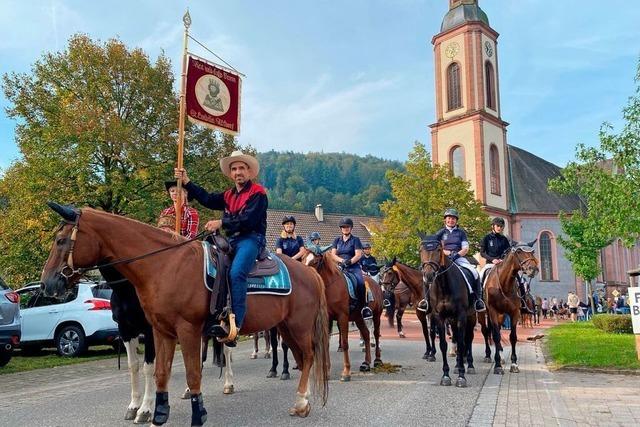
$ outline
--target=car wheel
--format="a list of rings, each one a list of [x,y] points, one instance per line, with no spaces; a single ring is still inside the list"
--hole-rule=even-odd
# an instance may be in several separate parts
[[[55,343],[58,354],[65,357],[74,357],[79,355],[86,350],[85,336],[83,330],[79,326],[69,325],[60,329],[56,335],[55,339]]]
[[[12,350],[10,350],[0,349],[0,367],[3,367],[8,364],[8,363],[12,357]]]

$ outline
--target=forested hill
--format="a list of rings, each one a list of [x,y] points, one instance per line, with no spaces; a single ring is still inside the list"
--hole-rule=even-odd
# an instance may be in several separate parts
[[[299,153],[270,151],[265,153],[259,153],[261,183],[268,189],[270,208],[304,211],[312,211],[318,203],[323,205],[325,212],[346,213],[365,215],[380,215],[379,204],[390,197],[390,187],[384,176],[388,169],[400,170],[404,165],[400,162],[381,159],[369,155],[365,157],[343,153],[313,153],[303,154]]]

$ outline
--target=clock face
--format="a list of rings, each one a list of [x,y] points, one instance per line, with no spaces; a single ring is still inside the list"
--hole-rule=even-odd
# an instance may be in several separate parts
[[[451,59],[455,57],[459,51],[460,47],[458,43],[454,42],[451,42],[447,47],[445,51],[445,55],[449,58]]]
[[[490,57],[493,55],[493,48],[490,42],[488,41],[486,41],[484,47],[485,47],[485,51],[487,56]]]

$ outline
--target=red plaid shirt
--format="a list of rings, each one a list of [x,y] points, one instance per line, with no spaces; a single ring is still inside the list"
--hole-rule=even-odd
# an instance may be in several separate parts
[[[180,234],[186,238],[191,239],[195,237],[198,233],[199,219],[199,215],[196,209],[187,206],[183,206],[182,213],[181,225],[181,229]],[[170,207],[165,209],[161,212],[161,216],[164,215],[171,215],[175,216],[175,206]]]

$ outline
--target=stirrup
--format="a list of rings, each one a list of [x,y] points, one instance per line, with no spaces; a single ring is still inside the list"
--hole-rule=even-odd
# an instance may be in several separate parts
[[[387,299],[384,299],[383,302],[383,307],[385,308],[391,306],[391,302]]]
[[[425,299],[423,299],[418,302],[416,309],[423,312],[427,312],[429,308],[429,304],[427,300]]]
[[[361,313],[363,320],[367,320],[372,319],[373,315],[373,314],[370,308],[368,307],[364,307],[361,311]]]
[[[238,334],[238,330],[236,326],[235,319],[235,314],[229,312],[228,319],[228,331],[227,335],[221,337],[219,336],[215,336],[218,342],[227,344],[229,347],[234,345],[230,345],[236,340]],[[211,328],[212,332],[219,329],[215,327],[218,327],[226,332],[225,326],[222,321],[219,325],[215,325]]]
[[[474,305],[475,311],[478,312],[482,312],[486,311],[486,305],[485,305],[483,300],[479,298],[475,301]]]

